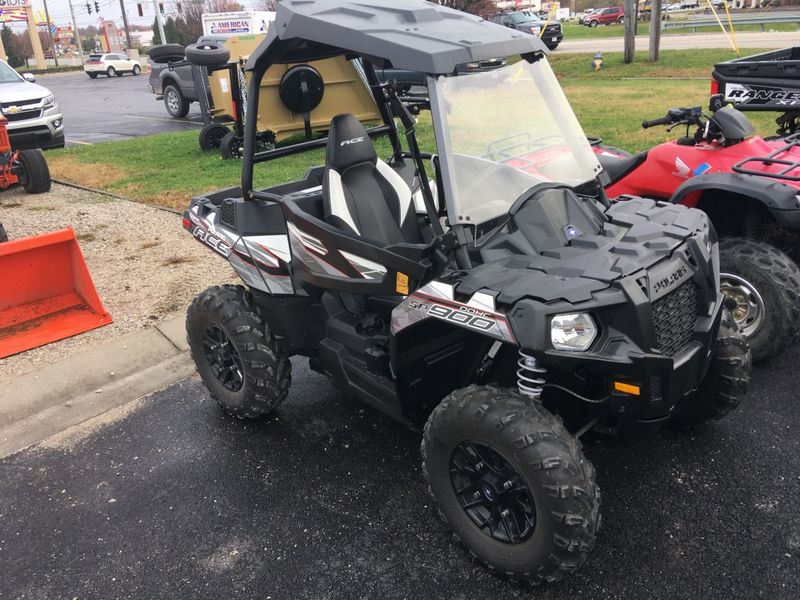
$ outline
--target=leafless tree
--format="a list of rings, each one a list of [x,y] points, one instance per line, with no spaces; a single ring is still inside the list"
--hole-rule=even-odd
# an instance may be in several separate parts
[[[438,0],[438,3],[444,6],[483,17],[487,17],[497,12],[496,3],[492,0]]]

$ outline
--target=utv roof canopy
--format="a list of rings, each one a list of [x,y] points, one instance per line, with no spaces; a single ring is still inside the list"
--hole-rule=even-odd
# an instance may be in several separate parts
[[[394,3],[390,0],[286,0],[278,3],[276,20],[271,24],[265,40],[251,55],[245,67],[249,70],[260,70],[271,64],[305,62],[343,54],[357,54],[378,65],[423,72],[435,75],[453,73],[458,64],[506,56],[546,53],[546,47],[538,37],[494,24],[479,17],[421,0],[405,0],[401,3]]]

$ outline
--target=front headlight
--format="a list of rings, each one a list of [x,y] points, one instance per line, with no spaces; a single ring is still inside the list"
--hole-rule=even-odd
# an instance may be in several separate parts
[[[56,102],[55,101],[55,97],[53,94],[49,94],[42,99],[43,104],[43,108],[50,108],[54,106],[55,106]]]
[[[531,32],[536,35],[539,35],[541,28],[537,26],[533,26],[535,27],[531,27]]]
[[[597,328],[591,316],[585,313],[570,313],[555,315],[551,322],[551,342],[556,350],[579,351],[584,351],[588,349],[596,337],[597,333]]]

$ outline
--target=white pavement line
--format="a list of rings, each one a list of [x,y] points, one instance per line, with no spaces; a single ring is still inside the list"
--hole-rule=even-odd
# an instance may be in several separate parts
[[[156,117],[141,115],[121,115],[125,118],[136,119],[155,120],[160,121],[175,122],[179,122],[197,126],[202,128],[203,124],[188,120],[171,118],[167,117]]]
[[[126,377],[115,381],[101,390],[97,390],[63,401],[0,430],[0,458],[17,452],[118,407],[141,398],[189,377],[195,372],[194,364],[188,353],[180,353],[167,360]]]
[[[93,145],[93,143],[82,141],[77,140],[73,140],[67,139],[66,142],[68,143],[72,143],[82,145]]]

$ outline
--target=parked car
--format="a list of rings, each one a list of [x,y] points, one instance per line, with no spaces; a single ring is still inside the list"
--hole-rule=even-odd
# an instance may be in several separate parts
[[[601,24],[605,25],[625,22],[624,21],[624,10],[622,6],[611,6],[599,10],[584,19],[581,24],[591,27],[596,27]]]
[[[8,122],[8,132],[12,146],[15,150],[35,148],[51,148],[64,146],[63,116],[54,96],[48,89],[35,83],[35,78],[31,73],[19,74],[4,61],[0,61],[0,107]]]
[[[126,72],[139,75],[141,71],[141,67],[138,61],[133,60],[123,53],[109,53],[105,54],[91,54],[84,64],[84,69],[88,76],[93,79],[102,73],[108,77],[121,76]]]
[[[510,11],[496,14],[492,19],[493,22],[527,33],[540,37],[545,44],[550,50],[554,50],[559,45],[563,38],[563,33],[560,23],[554,21],[550,23],[545,27],[545,22],[523,11]],[[541,28],[545,28],[543,34]]]
[[[394,81],[400,93],[406,93],[413,87],[423,87],[427,85],[426,75],[422,72],[403,69],[389,68],[382,68],[376,67],[375,70],[377,76],[380,81]],[[506,58],[495,58],[472,62],[464,63],[456,65],[456,74],[459,75],[495,69],[506,66]]]

